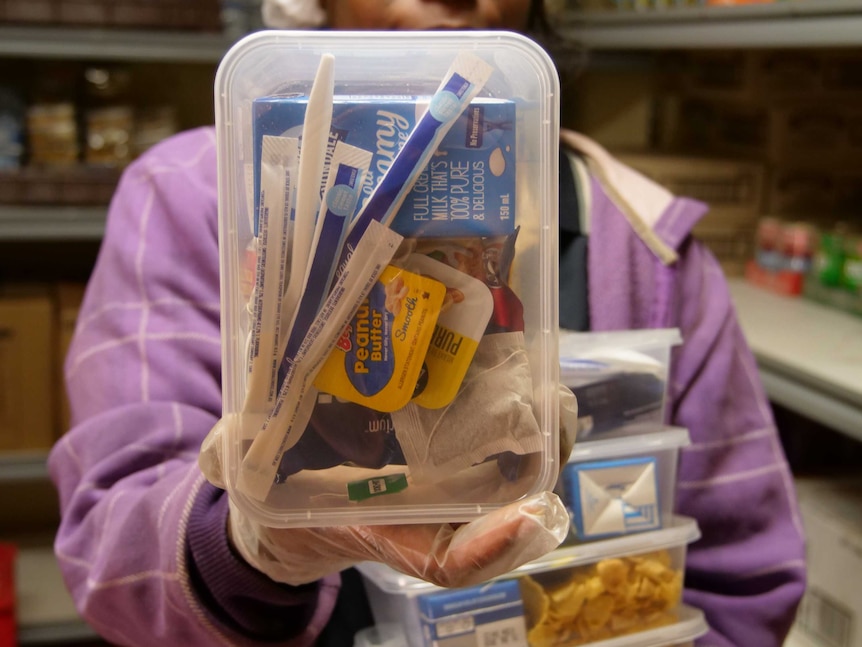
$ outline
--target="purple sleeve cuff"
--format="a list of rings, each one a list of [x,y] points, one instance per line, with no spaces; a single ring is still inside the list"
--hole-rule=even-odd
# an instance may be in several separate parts
[[[230,545],[227,536],[228,497],[224,491],[206,482],[199,493],[190,514],[187,533],[189,571],[192,588],[215,621],[250,639],[265,641],[284,641],[309,633],[309,629],[320,631],[328,616],[337,594],[337,587],[330,586],[327,579],[296,587],[275,582],[246,563]]]

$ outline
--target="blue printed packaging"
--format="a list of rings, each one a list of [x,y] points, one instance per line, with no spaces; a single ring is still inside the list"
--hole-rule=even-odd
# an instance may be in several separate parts
[[[518,579],[494,581],[489,584],[463,589],[457,589],[419,596],[418,603],[420,622],[425,647],[481,647],[487,645],[508,645],[514,647],[528,647],[523,604]]]
[[[592,539],[661,528],[656,461],[653,457],[639,457],[629,459],[565,465],[562,475],[563,485],[572,511],[573,523],[578,536],[587,539]]]
[[[477,97],[452,127],[395,216],[391,227],[404,237],[427,237],[492,236],[509,234],[514,230],[515,218],[516,146],[516,107],[514,101]],[[329,155],[339,140],[373,153],[372,161],[363,191],[363,199],[368,197],[424,111],[428,101],[419,97],[344,96],[334,98]],[[260,180],[259,171],[261,142],[265,135],[300,136],[307,103],[307,96],[266,96],[253,102],[254,151],[254,195],[258,193]]]

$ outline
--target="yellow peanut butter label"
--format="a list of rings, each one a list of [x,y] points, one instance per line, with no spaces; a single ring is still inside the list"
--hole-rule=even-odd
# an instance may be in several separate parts
[[[437,280],[389,265],[358,310],[319,372],[314,384],[319,390],[379,411],[388,412],[399,409],[408,403],[417,389],[417,382],[423,374],[423,364],[446,293],[446,287]]]

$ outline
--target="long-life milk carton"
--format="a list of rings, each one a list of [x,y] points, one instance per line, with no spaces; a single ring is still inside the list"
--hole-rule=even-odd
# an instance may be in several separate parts
[[[515,218],[516,144],[516,107],[514,101],[489,98],[478,98],[473,100],[445,137],[393,220],[392,229],[406,237],[492,236],[510,234],[514,229]],[[370,96],[336,95],[334,101],[328,155],[332,154],[337,141],[342,141],[373,153],[370,170],[365,179],[362,200],[367,199],[427,107],[428,98],[412,96]],[[265,135],[301,137],[308,96],[290,95],[265,97],[253,101],[254,168],[254,195],[258,195],[260,188],[260,155],[262,139]]]

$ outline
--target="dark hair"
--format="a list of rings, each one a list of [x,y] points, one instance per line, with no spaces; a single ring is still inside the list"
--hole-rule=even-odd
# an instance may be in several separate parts
[[[586,52],[580,44],[563,36],[553,28],[548,18],[545,6],[545,0],[531,0],[528,14],[526,34],[543,47],[548,53],[556,65],[560,80],[562,95],[565,96],[577,77],[583,70],[586,60]]]

